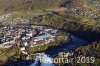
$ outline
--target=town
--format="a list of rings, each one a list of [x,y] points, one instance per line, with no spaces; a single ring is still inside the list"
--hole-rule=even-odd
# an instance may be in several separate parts
[[[16,44],[20,47],[21,51],[25,50],[25,47],[28,47],[26,46],[31,47],[33,48],[38,46],[42,46],[46,44],[49,44],[55,41],[56,38],[57,40],[57,38],[62,36],[63,33],[61,33],[56,29],[48,28],[42,27],[44,26],[40,26],[32,25],[31,27],[25,26],[27,27],[23,26],[19,27],[18,25],[16,26],[4,26],[0,28],[0,48],[9,48],[15,44]],[[66,40],[68,38],[66,35]],[[23,53],[25,53],[24,51]]]

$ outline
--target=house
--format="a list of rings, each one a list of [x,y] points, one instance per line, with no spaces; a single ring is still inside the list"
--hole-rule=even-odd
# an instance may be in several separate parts
[[[44,40],[40,40],[32,39],[32,41],[30,43],[31,46],[36,46],[40,45],[45,44],[45,41]]]
[[[27,40],[31,38],[30,36],[24,36],[20,39],[25,40]]]
[[[52,30],[51,33],[57,33],[58,30]]]
[[[66,57],[66,58],[73,55],[73,53],[67,52],[61,52],[59,53],[62,57]]]
[[[25,47],[21,47],[20,50],[23,51],[25,50]]]
[[[48,32],[53,30],[52,29],[44,29],[44,32]]]
[[[24,46],[28,46],[28,42],[24,42]]]
[[[34,36],[33,35],[33,33],[32,32],[25,34],[30,37]]]
[[[43,35],[35,37],[37,40],[47,40],[49,38],[55,38],[55,36],[53,36],[47,33],[46,33]]]

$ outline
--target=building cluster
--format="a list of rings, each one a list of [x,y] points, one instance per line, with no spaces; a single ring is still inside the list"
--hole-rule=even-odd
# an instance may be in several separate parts
[[[71,56],[73,56],[73,52],[61,52],[58,54],[62,57],[66,57],[67,58]]]
[[[32,37],[35,32],[35,30],[28,29],[24,28],[18,28],[10,27],[4,26],[6,27],[1,27],[0,30],[0,48],[8,48],[12,46],[14,44],[18,44],[18,40],[24,39],[22,40],[27,39],[28,39]]]
[[[29,23],[30,19],[24,18],[23,17],[11,18],[13,16],[10,14],[4,14],[6,15],[1,15],[0,17],[0,21],[3,25],[14,24],[14,25],[22,23],[25,24]]]
[[[43,28],[43,26],[33,26],[30,28],[23,27],[25,28],[21,27],[23,28],[19,27],[15,28],[16,27],[9,27],[5,26],[7,27],[1,27],[0,30],[0,48],[8,48],[15,44],[19,45],[22,49],[26,47],[27,46],[33,47],[40,46],[45,44],[49,44],[54,41],[57,36],[61,36],[59,35],[55,34],[58,32],[57,31],[56,29],[47,28]]]
[[[7,14],[5,15],[1,15],[0,18],[0,22],[7,19],[7,18],[11,16],[11,14]]]
[[[52,42],[54,42],[57,37],[62,35],[57,35],[58,30],[49,28],[45,28],[42,26],[32,26],[32,28],[36,28],[38,32],[39,33],[35,36],[34,36],[29,40],[28,41],[24,39],[23,41],[24,41],[23,45],[21,44],[22,45],[21,48],[22,53],[27,55],[29,53],[27,52],[25,47],[29,46],[30,47],[35,47],[49,44]],[[29,43],[29,41],[30,41],[30,42]]]
[[[48,44],[54,41],[56,37],[54,34],[58,31],[57,30],[49,29],[42,29],[44,30],[40,30],[39,34],[35,37],[33,37],[30,43],[31,47],[36,46],[40,45],[39,46],[46,44]]]
[[[3,24],[6,25],[10,24],[14,25],[22,23],[22,24],[26,24],[29,23],[30,19],[23,18],[19,17],[20,18],[10,18],[8,19],[3,21]]]
[[[99,12],[100,4],[97,2],[91,4],[89,3],[85,4],[84,7],[85,8],[80,8],[76,7],[78,8],[73,8],[66,11],[66,13],[72,15],[70,14],[74,14],[75,16],[75,14],[83,16],[86,18],[89,18],[94,19],[100,17]]]

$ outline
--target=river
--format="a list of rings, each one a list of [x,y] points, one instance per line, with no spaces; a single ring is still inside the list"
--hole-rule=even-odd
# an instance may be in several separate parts
[[[86,45],[87,43],[87,41],[81,39],[74,36],[70,34],[69,37],[70,35],[71,41],[65,43],[60,46],[53,47],[49,47],[47,50],[43,51],[43,52],[53,58],[60,52],[70,51],[71,50],[79,47],[83,45]],[[49,63],[51,64],[45,63],[39,63],[33,60],[29,61],[27,61],[19,60],[18,62],[7,66],[56,66],[56,65]]]

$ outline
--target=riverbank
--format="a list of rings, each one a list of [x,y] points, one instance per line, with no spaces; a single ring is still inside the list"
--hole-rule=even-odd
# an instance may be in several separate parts
[[[61,59],[57,61],[59,62],[55,64],[60,65],[69,65],[67,66],[72,65],[77,65],[75,66],[79,65],[88,66],[94,65],[92,66],[99,66],[100,64],[100,51],[99,53],[100,49],[100,42],[93,42],[93,43],[83,46],[80,47],[69,51],[64,52],[60,52],[56,58]],[[70,60],[72,61],[68,61],[68,59]],[[63,57],[63,61],[62,59]]]

